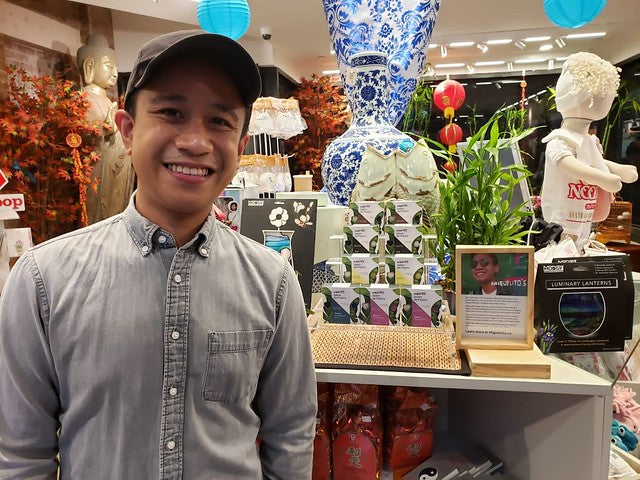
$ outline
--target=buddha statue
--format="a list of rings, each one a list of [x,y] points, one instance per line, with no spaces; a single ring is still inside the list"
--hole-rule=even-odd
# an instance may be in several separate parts
[[[103,136],[96,149],[101,159],[93,166],[93,178],[99,181],[97,192],[87,188],[87,212],[89,224],[94,223],[123,211],[127,205],[133,188],[134,172],[130,159],[125,150],[120,133],[114,121],[114,115],[117,109],[117,102],[112,101],[107,95],[107,90],[117,83],[117,64],[115,51],[109,47],[107,39],[99,34],[89,34],[85,44],[77,50],[77,62],[84,84],[82,89],[90,102],[90,107],[87,116],[88,122],[103,121],[106,125],[103,130]]]

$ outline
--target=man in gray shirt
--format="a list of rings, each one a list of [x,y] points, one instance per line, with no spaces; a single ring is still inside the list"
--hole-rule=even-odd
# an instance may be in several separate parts
[[[250,107],[260,92],[260,76],[250,55],[232,39],[199,31],[183,31],[163,35],[142,46],[125,94],[125,110],[118,111],[115,118],[138,177],[138,187],[124,213],[39,245],[24,253],[11,272],[0,301],[0,477],[4,479],[55,479],[59,461],[61,480],[310,479],[316,408],[316,386],[301,292],[293,270],[279,255],[225,227],[211,215],[212,203],[229,182],[248,139],[246,132]]]

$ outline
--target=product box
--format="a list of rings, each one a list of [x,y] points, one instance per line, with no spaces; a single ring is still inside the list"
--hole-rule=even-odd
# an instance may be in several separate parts
[[[385,211],[384,206],[384,202],[370,201],[360,201],[358,202],[353,202],[349,204],[349,209],[347,213],[347,224],[364,224],[381,226],[383,223]]]
[[[545,299],[534,303],[534,319],[537,331],[537,341],[542,353],[613,351],[620,351],[624,349],[625,338],[629,335],[633,317],[633,294],[627,294],[633,289],[632,276],[628,262],[617,256],[604,256],[600,257],[583,257],[538,265],[535,287],[535,299]]]
[[[355,284],[369,284],[378,283],[379,279],[379,257],[377,256],[366,254],[353,254],[351,255],[346,255],[342,257],[342,263],[344,267],[343,277],[345,282],[349,282]]]
[[[411,254],[395,254],[394,259],[395,266],[394,275],[395,285],[417,285],[424,284],[426,280],[425,271],[424,257]]]
[[[408,326],[412,325],[411,300],[411,293],[407,288],[395,287],[384,284],[372,285],[369,287],[371,302],[371,323],[377,325]]]
[[[324,297],[323,312],[323,320],[328,323],[351,324],[370,324],[370,294],[368,288],[364,287],[353,286],[347,283],[333,283],[322,286],[322,293]]]
[[[421,225],[423,218],[423,209],[415,201],[405,200],[389,200],[385,202],[385,225],[402,224]]]
[[[384,231],[385,249],[385,254],[422,254],[423,250],[423,241],[422,234],[417,225],[399,224],[397,225],[386,225],[383,230]]]
[[[442,303],[442,290],[440,286],[426,285],[417,285],[410,288],[412,304],[412,326],[423,327],[440,327],[441,324],[439,315]]]
[[[354,225],[346,226],[343,228],[344,238],[343,248],[345,254],[362,253],[377,254],[380,230],[380,227],[369,225],[363,225],[358,224]]]

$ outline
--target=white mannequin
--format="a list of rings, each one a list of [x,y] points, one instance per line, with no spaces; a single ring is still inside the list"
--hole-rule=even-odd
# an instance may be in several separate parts
[[[590,124],[605,117],[610,109],[619,85],[619,77],[616,67],[593,54],[581,52],[570,56],[565,63],[556,87],[556,107],[563,117],[562,126],[549,134],[542,142],[547,142],[545,172],[542,193],[542,208],[544,220],[562,225],[564,231],[563,235],[572,237],[580,249],[588,239],[592,221],[602,221],[607,217],[614,194],[622,188],[622,182],[629,183],[636,181],[638,177],[637,168],[631,165],[623,165],[603,159],[600,145],[596,137],[588,133]]]

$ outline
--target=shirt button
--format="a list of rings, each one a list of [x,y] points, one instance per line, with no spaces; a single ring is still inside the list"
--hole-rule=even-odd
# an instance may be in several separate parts
[[[176,274],[174,277],[175,284],[176,283],[181,283],[182,279],[180,274]]]
[[[141,248],[141,249],[143,253],[147,253],[149,251],[149,247],[147,245],[143,245]]]
[[[166,243],[167,239],[167,237],[163,235],[160,235],[158,238],[158,242],[162,244]]]
[[[207,256],[208,254],[208,250],[205,248],[201,248],[200,250],[200,254],[204,256]]]
[[[166,443],[166,447],[168,450],[172,450],[174,449],[176,445],[174,441],[171,440]]]
[[[174,340],[178,340],[180,337],[180,333],[176,330],[174,330],[171,334],[171,338]]]
[[[169,393],[171,396],[175,396],[177,393],[177,389],[176,387],[172,387],[169,389]]]

